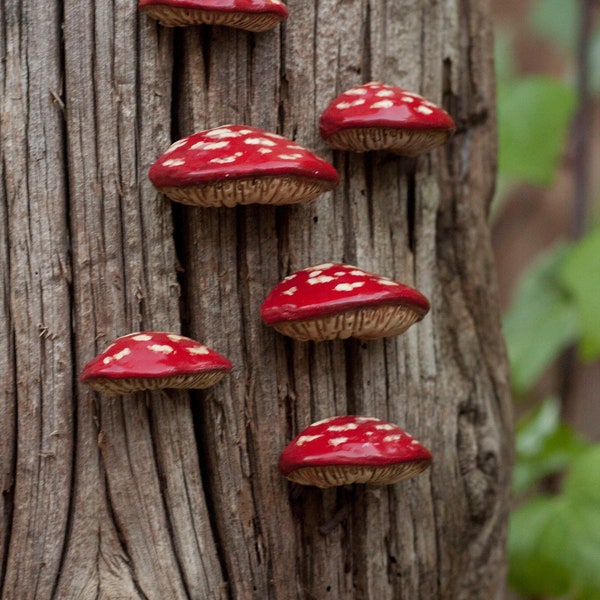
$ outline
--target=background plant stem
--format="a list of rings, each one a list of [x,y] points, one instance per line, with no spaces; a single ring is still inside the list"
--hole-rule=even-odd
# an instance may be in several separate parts
[[[581,238],[584,233],[589,199],[591,140],[593,115],[590,85],[590,59],[595,8],[600,4],[597,0],[581,0],[579,26],[577,38],[577,83],[578,107],[574,118],[572,134],[573,146],[573,207],[571,219],[571,239],[575,241]],[[577,360],[576,347],[571,345],[564,353],[561,359],[559,390],[562,406],[562,414],[567,420],[572,413],[570,400]]]

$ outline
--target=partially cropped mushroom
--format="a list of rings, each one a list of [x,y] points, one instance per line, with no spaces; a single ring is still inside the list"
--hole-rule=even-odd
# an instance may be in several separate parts
[[[323,112],[320,118],[319,127],[322,138],[334,149],[362,152],[374,150],[384,150],[401,155],[412,156],[427,152],[435,147],[445,143],[455,130],[455,123],[448,113],[431,102],[419,95],[400,88],[378,82],[371,82],[345,91],[333,100]]]
[[[429,450],[396,425],[373,417],[359,416],[336,416],[314,423],[302,431],[281,453],[278,466],[282,474],[293,482],[324,488],[356,483],[382,485],[391,484],[417,475],[429,467],[432,461],[432,456]]]
[[[361,339],[371,339],[399,335],[426,315],[430,307],[428,299],[416,289],[384,277],[367,272],[354,266],[335,263],[327,263],[310,267],[290,275],[272,289],[262,305],[261,314],[263,321],[281,333],[301,341],[320,341],[353,337]]]
[[[339,179],[337,171],[328,162],[287,138],[253,127],[241,125],[226,125],[196,133],[174,143],[155,162],[150,168],[149,177],[156,188],[173,200],[189,205],[213,207],[224,206],[230,207],[240,204],[290,204],[308,201],[335,187]]]
[[[140,0],[138,5],[141,10],[165,26],[170,27],[204,24],[215,25],[222,25],[255,32],[261,32],[271,29],[287,18],[289,10],[281,0]]]
[[[140,391],[168,388],[188,389],[192,388],[199,389],[210,387],[220,381],[233,367],[228,359],[195,340],[174,333],[146,331],[134,333],[120,337],[101,353],[85,365],[80,378],[82,382],[88,385],[94,390],[111,396],[127,394]]]

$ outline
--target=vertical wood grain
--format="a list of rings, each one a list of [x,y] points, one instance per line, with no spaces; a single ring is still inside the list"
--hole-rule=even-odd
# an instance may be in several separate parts
[[[211,471],[208,495],[228,501],[212,503],[221,538],[235,541],[222,547],[234,597],[311,598],[477,598],[498,587],[502,574],[503,530],[507,515],[511,443],[509,392],[495,296],[486,217],[493,187],[495,123],[488,5],[463,2],[290,2],[291,19],[280,31],[257,36],[204,28],[182,34],[179,111],[180,134],[230,122],[251,124],[284,133],[333,161],[343,177],[338,189],[305,206],[240,208],[230,211],[182,208],[185,284],[191,332],[230,353],[238,370],[223,389],[209,393],[200,408]],[[361,343],[302,344],[281,338],[260,324],[259,307],[271,286],[295,269],[330,260],[350,262],[417,286],[432,299],[432,314],[401,338]],[[273,467],[286,440],[312,421],[345,412],[375,415],[399,423],[433,449],[437,458],[431,473],[388,489],[353,488],[321,491],[297,486],[273,487]],[[330,152],[316,134],[318,117],[330,99],[347,87],[373,79],[407,87],[443,104],[456,115],[460,130],[449,147],[417,159]],[[256,50],[269,47],[272,69],[257,71]],[[482,356],[496,356],[496,363],[481,369]],[[256,89],[265,96],[262,105],[254,100]],[[268,513],[278,514],[276,532]],[[272,83],[280,80],[274,98]]]
[[[7,437],[15,452],[6,456],[13,470],[2,493],[11,499],[9,537],[4,539],[6,551],[2,587],[3,598],[25,597],[34,590],[41,596],[50,597],[59,568],[69,507],[73,444],[69,434],[72,427],[71,356],[68,240],[65,195],[65,160],[62,140],[63,120],[60,97],[62,89],[59,5],[51,2],[38,7],[29,2],[4,2],[3,7],[3,72],[1,118],[5,238],[10,250],[4,256],[3,280],[9,288],[10,314],[6,350],[14,360],[12,377],[7,378],[8,393],[3,400],[9,421],[2,426],[15,429]]]
[[[2,598],[252,599],[491,599],[502,586],[512,438],[506,359],[500,331],[487,219],[495,172],[495,117],[489,3],[469,0],[289,0],[290,18],[282,27],[260,34],[206,26],[169,30],[152,21],[130,1],[46,3],[38,12],[29,1],[0,0],[0,119],[0,320],[0,483],[0,586]],[[146,169],[174,138],[224,123],[250,124],[288,136],[333,162],[342,176],[339,188],[306,205],[206,209],[175,206],[153,190]],[[431,314],[401,337],[365,342],[298,343],[262,325],[258,309],[270,288],[291,271],[327,261],[344,261],[416,286],[432,300]],[[278,455],[289,440],[312,421],[343,413],[370,414],[398,423],[432,449],[434,467],[416,479],[387,487],[355,486],[324,490],[290,484],[277,473]],[[415,160],[380,154],[355,155],[329,150],[316,131],[319,114],[340,91],[373,79],[406,87],[444,105],[457,120],[457,133],[447,146]],[[115,337],[141,329],[181,330],[232,359],[234,371],[213,389],[191,393],[169,391],[110,399],[91,392],[76,379],[83,365]]]

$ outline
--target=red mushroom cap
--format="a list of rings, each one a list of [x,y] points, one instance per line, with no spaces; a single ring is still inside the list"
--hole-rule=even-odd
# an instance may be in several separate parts
[[[140,0],[138,5],[140,9],[159,21],[162,25],[170,27],[201,24],[224,25],[255,32],[261,32],[272,28],[287,18],[289,10],[281,0]]]
[[[187,337],[172,333],[147,331],[128,334],[117,339],[100,354],[85,365],[80,380],[96,390],[109,395],[119,395],[144,390],[168,388],[205,388],[213,385],[232,369],[231,361],[202,344]]]
[[[311,200],[324,192],[333,188],[338,183],[339,177],[335,168],[323,159],[285,137],[253,127],[241,125],[226,125],[196,133],[174,143],[152,165],[149,172],[150,179],[156,188],[174,200],[188,204],[206,206],[230,206],[253,203],[270,204],[288,204]]]
[[[284,449],[280,456],[279,469],[284,476],[297,483],[326,487],[356,483],[391,484],[416,475],[425,470],[433,462],[430,451],[396,425],[373,417],[357,416],[336,416],[315,423],[306,428]]]
[[[367,272],[354,266],[334,263],[326,263],[307,268],[290,275],[274,287],[261,306],[261,316],[266,324],[272,326],[281,333],[302,341],[312,340],[320,341],[353,336],[362,339],[392,336],[401,334],[411,325],[423,318],[430,308],[429,300],[417,290],[388,278]]]
[[[335,149],[363,152],[371,150],[388,150],[395,153],[412,156],[429,151],[434,147],[442,144],[451,136],[455,129],[455,123],[448,113],[423,97],[400,88],[377,82],[372,82],[345,91],[331,102],[321,115],[319,125],[321,136]]]

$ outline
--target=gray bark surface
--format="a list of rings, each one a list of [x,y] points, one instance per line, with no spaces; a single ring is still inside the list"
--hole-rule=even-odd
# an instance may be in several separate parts
[[[489,4],[472,0],[289,1],[290,20],[273,31],[257,35],[216,26],[168,30],[138,12],[134,2],[0,0],[0,485],[0,599],[144,599],[489,599],[502,589],[512,453],[512,428],[506,359],[501,335],[487,219],[495,172],[495,113]],[[173,140],[198,130],[227,123],[249,124],[289,136],[333,162],[342,176],[339,188],[304,206],[203,209],[173,205],[155,192],[147,177],[148,166]],[[367,342],[296,343],[261,325],[259,307],[273,285],[294,270],[327,261],[347,262],[418,287],[432,302],[431,314],[401,337]],[[416,479],[386,487],[357,486],[323,490],[290,484],[277,473],[278,454],[292,437],[312,421],[338,414],[365,414],[387,419],[411,432],[434,452],[434,467]],[[319,114],[340,91],[373,79],[407,87],[446,107],[459,125],[447,147],[414,160],[378,154],[356,155],[329,151],[316,130]],[[149,329],[184,332],[232,359],[234,372],[208,391],[147,393],[112,399],[93,393],[77,380],[83,365],[119,335]]]

